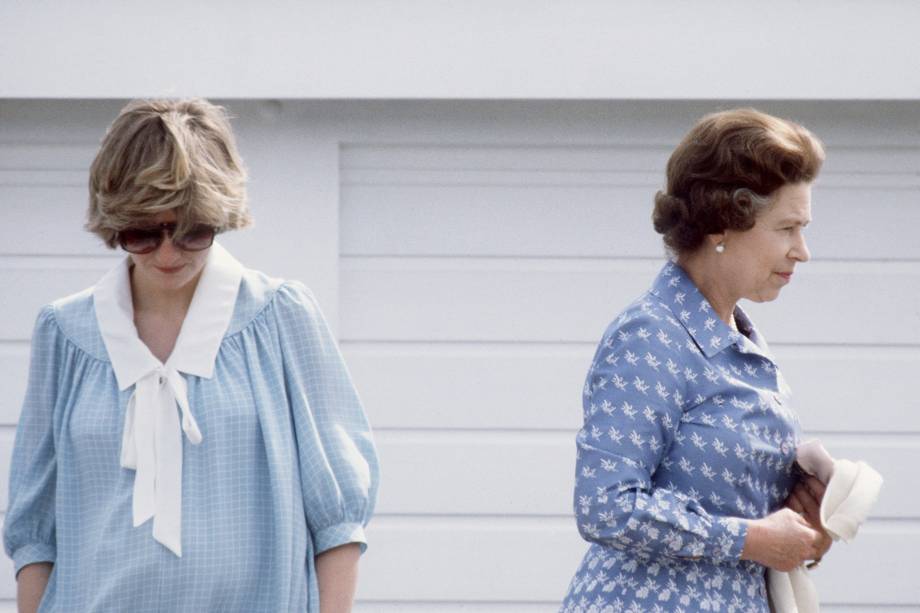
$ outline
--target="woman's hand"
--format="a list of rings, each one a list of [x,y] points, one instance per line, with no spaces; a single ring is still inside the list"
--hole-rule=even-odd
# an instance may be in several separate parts
[[[813,529],[819,532],[822,538],[817,545],[817,557],[813,559],[819,560],[830,548],[833,542],[832,538],[823,528],[820,517],[820,507],[826,488],[820,480],[809,475],[797,483],[785,502],[785,506],[802,515]]]
[[[761,519],[749,520],[747,533],[741,558],[754,561],[765,566],[781,571],[788,572],[801,565],[808,560],[819,559],[819,548],[822,542],[822,534],[814,529],[803,516],[789,508],[783,508]]]

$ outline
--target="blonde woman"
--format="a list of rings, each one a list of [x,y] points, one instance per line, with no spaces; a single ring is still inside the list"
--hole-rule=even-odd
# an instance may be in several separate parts
[[[4,543],[16,566],[20,611],[251,612],[351,610],[359,555],[376,496],[378,468],[370,427],[334,340],[311,293],[298,282],[284,282],[247,269],[214,240],[216,234],[250,224],[245,197],[245,176],[224,111],[203,100],[133,102],[124,108],[107,133],[91,169],[88,228],[111,248],[119,246],[129,255],[92,287],[42,308],[34,331],[29,382],[15,442]]]

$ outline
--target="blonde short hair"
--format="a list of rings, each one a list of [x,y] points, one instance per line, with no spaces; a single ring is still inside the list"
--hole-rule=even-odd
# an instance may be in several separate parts
[[[181,234],[195,224],[208,224],[222,231],[245,227],[252,223],[247,204],[245,183],[246,176],[225,109],[202,99],[180,100],[135,100],[126,105],[109,128],[91,167],[89,185],[89,205],[86,229],[100,237],[111,248],[115,248],[117,233],[163,211],[175,209],[177,216],[177,233]]]

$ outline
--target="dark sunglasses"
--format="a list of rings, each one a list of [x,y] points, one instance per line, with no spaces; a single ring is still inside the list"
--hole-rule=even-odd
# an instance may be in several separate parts
[[[201,224],[193,226],[189,231],[179,236],[175,235],[177,224],[173,222],[169,222],[138,228],[128,228],[117,233],[117,241],[125,251],[135,254],[146,254],[155,251],[162,243],[166,234],[170,236],[174,246],[183,251],[200,251],[206,249],[212,245],[217,229],[211,226]]]

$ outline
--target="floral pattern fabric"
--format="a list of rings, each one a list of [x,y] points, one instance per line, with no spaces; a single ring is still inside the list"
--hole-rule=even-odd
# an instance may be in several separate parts
[[[762,565],[740,559],[749,519],[762,517],[779,508],[795,484],[793,465],[801,427],[789,404],[789,390],[761,334],[738,306],[734,312],[738,333],[723,322],[683,269],[674,262],[666,263],[650,290],[625,310],[606,330],[588,373],[583,394],[584,425],[578,434],[574,509],[579,532],[591,545],[571,582],[561,609],[564,613],[665,612],[714,611],[732,613],[769,611]]]

